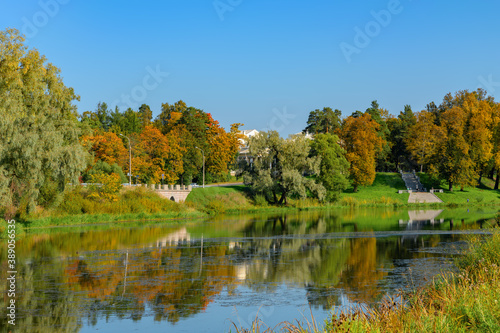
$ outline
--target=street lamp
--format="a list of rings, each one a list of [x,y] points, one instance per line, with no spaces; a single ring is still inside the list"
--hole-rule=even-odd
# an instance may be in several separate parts
[[[195,146],[195,148],[196,148],[202,151],[203,161],[203,188],[205,188],[205,163],[204,150],[200,148]]]
[[[128,139],[129,149],[129,184],[131,187],[131,178],[132,174],[131,170],[132,166],[131,161],[131,144],[130,139],[129,137],[124,135],[120,133],[119,135],[124,137]]]

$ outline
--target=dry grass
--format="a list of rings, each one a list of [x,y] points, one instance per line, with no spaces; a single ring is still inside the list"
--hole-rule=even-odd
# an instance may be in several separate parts
[[[376,306],[368,309],[364,308],[358,308],[353,311],[334,314],[325,323],[323,327],[318,327],[311,313],[311,321],[306,321],[306,324],[286,322],[282,323],[274,330],[267,329],[265,332],[371,332],[500,332],[500,228],[492,229],[492,236],[472,236],[469,240],[469,248],[456,262],[459,269],[459,273],[438,276],[430,285],[398,296],[405,301],[401,302],[387,297]],[[250,331],[238,330],[236,332],[260,332],[261,323],[256,317],[256,324]]]

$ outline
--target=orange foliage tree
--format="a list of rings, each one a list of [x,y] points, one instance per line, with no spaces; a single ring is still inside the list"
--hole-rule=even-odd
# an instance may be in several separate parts
[[[208,156],[206,156],[206,163],[207,171],[215,175],[224,175],[228,173],[230,165],[235,161],[240,147],[240,141],[239,126],[243,126],[240,123],[232,124],[230,132],[226,132],[219,124],[220,123],[212,118],[211,114],[207,114],[209,118],[209,122],[207,132],[207,139],[210,149]]]
[[[163,135],[158,128],[149,125],[144,127],[143,131],[139,134],[139,144],[135,147],[134,158],[132,165],[136,175],[140,177],[143,182],[159,183],[163,173],[165,182],[169,184],[175,183],[183,171],[182,155],[184,151],[180,144],[180,138],[173,132]]]
[[[85,145],[90,145],[91,150],[94,154],[95,161],[101,160],[111,165],[117,163],[120,167],[124,168],[128,163],[128,151],[125,147],[122,140],[113,132],[105,132],[101,134],[96,133],[92,136],[86,136],[82,137],[82,143]]]
[[[355,117],[351,116],[345,119],[340,134],[343,147],[347,153],[346,157],[350,164],[350,175],[355,193],[360,185],[371,185],[375,178],[376,154],[382,147],[385,142],[377,133],[379,126],[376,122],[372,120],[370,114],[366,113]]]

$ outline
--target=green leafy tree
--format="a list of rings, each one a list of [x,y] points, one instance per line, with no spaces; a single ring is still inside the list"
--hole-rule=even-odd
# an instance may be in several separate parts
[[[106,131],[112,126],[111,110],[108,109],[108,107],[107,103],[103,102],[99,102],[97,106],[96,112],[97,118],[99,122],[99,128],[104,129],[102,130]]]
[[[141,121],[139,113],[130,108],[129,108],[124,112],[123,117],[123,123],[121,127],[122,127],[124,134],[140,133],[141,129]]]
[[[326,134],[319,134],[315,135],[314,139],[311,143],[311,154],[314,156],[319,156],[321,159],[319,179],[327,191],[326,199],[329,201],[335,201],[338,197],[339,194],[349,186],[349,163],[346,158],[344,149],[341,148],[339,144],[339,138],[333,134],[328,133]]]
[[[244,182],[252,187],[255,192],[260,194],[264,194],[270,202],[281,205],[287,204],[287,198],[292,195],[297,195],[301,197],[307,197],[307,189],[315,194],[322,201],[325,196],[325,188],[311,179],[304,176],[305,173],[319,173],[320,157],[309,157],[310,146],[308,140],[302,135],[295,136],[290,139],[286,140],[280,137],[277,131],[270,131],[268,132],[262,132],[250,139],[249,147],[250,153],[253,157],[253,163],[247,166],[243,174]]]
[[[91,177],[93,176],[91,175],[106,174],[108,175],[113,173],[117,174],[120,178],[120,183],[127,183],[128,179],[125,175],[122,169],[119,165],[115,163],[111,165],[101,160],[97,160],[95,164],[87,172],[83,173],[82,178],[83,182],[92,182]]]
[[[148,126],[151,125],[152,119],[152,111],[149,106],[150,105],[144,104],[142,104],[139,108],[138,113],[139,111],[141,122],[142,127]]]
[[[393,170],[395,166],[390,160],[389,156],[391,151],[390,143],[388,139],[390,135],[386,120],[388,119],[389,115],[388,111],[384,109],[380,108],[378,103],[375,99],[371,104],[371,106],[367,109],[365,113],[370,114],[372,120],[376,122],[379,126],[378,127],[377,133],[379,137],[383,143],[382,148],[377,152],[376,157],[376,170],[381,171],[386,171]]]
[[[314,134],[321,133],[333,133],[336,129],[340,128],[341,120],[341,111],[336,108],[334,112],[330,107],[326,107],[321,110],[317,109],[310,112],[307,123],[307,127],[302,131],[305,133],[310,133]]]
[[[14,28],[0,32],[0,133],[0,201],[6,209],[7,216],[13,214],[22,202],[28,213],[33,212],[38,201],[40,188],[47,182],[56,182],[60,193],[64,191],[66,184],[71,181],[76,182],[77,177],[86,165],[88,154],[78,140],[79,130],[76,107],[71,103],[78,98],[72,88],[66,87],[59,75],[60,69],[46,62],[46,58],[34,50],[30,50],[23,44],[24,39]]]
[[[397,118],[391,118],[387,119],[387,126],[390,133],[388,139],[391,150],[389,159],[391,163],[399,169],[404,168],[402,169],[410,170],[414,163],[410,157],[410,153],[407,148],[406,141],[410,127],[416,124],[416,117],[409,105],[404,105],[404,111],[400,112]]]

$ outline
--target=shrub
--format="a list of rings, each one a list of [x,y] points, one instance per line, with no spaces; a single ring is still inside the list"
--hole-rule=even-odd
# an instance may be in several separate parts
[[[265,196],[260,194],[256,194],[254,198],[254,203],[256,206],[267,207],[268,205],[268,201],[267,201]]]
[[[89,193],[88,197],[95,200],[102,201],[118,201],[118,194],[122,187],[119,175],[115,173],[108,174],[96,174],[91,176],[91,180],[93,185],[89,186]]]
[[[357,206],[359,204],[357,200],[355,198],[351,197],[344,197],[340,202],[341,205],[344,206]]]
[[[226,209],[224,204],[221,200],[215,199],[216,200],[211,200],[206,207],[206,211],[211,215],[214,215],[221,214],[225,213]]]
[[[110,175],[110,174],[114,173],[118,175],[121,183],[128,182],[128,178],[125,175],[121,167],[115,163],[111,165],[99,159],[92,167],[92,168],[84,173],[82,177],[83,182],[92,182],[92,176],[95,175],[106,174]]]

